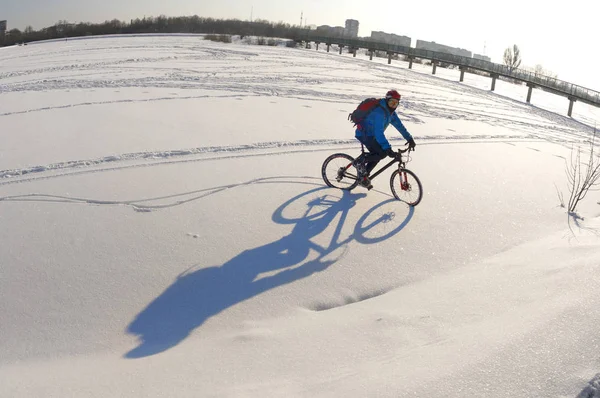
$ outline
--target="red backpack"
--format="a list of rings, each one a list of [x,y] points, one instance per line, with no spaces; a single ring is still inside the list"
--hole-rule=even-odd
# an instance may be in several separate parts
[[[353,112],[349,114],[348,119],[356,126],[361,127],[360,125],[369,114],[378,106],[380,106],[381,99],[375,98],[368,98],[363,100]]]

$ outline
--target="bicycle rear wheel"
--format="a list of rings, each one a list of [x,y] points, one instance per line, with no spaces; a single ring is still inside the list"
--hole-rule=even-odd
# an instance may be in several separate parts
[[[358,185],[357,172],[356,168],[352,164],[354,158],[346,154],[338,153],[330,156],[325,160],[322,166],[322,177],[327,186],[340,189],[348,190],[352,190]]]
[[[395,198],[406,203],[411,206],[415,206],[419,204],[422,198],[423,194],[422,184],[416,175],[411,171],[407,169],[402,169],[400,170],[395,170],[390,177],[390,188]]]

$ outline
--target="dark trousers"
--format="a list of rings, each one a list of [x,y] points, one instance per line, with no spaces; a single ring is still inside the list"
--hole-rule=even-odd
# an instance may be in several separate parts
[[[386,151],[383,150],[381,146],[374,137],[363,137],[359,138],[357,137],[359,141],[363,144],[368,151],[358,157],[361,161],[366,163],[366,168],[369,175],[379,162],[387,156]]]

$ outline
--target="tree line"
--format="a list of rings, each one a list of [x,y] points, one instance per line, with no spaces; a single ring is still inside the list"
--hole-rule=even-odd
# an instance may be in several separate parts
[[[233,19],[218,19],[195,16],[185,17],[171,17],[161,16],[132,19],[129,23],[115,19],[101,23],[70,23],[66,21],[58,21],[55,25],[38,30],[34,30],[30,25],[23,30],[13,29],[0,36],[0,46],[5,46],[43,40],[96,35],[148,33],[197,33],[220,34],[290,38],[301,32],[307,32],[306,28],[282,22],[274,23],[266,20],[244,21]]]
[[[36,30],[28,25],[22,32],[18,29],[13,29],[0,36],[0,47],[36,41],[74,37],[116,34],[155,33],[203,33],[207,34],[275,37],[292,39],[300,34],[315,34],[316,32],[300,26],[282,22],[274,23],[266,20],[244,21],[233,19],[218,19],[195,16],[169,17],[164,16],[137,18],[127,22],[116,19],[99,23],[70,23],[63,19],[52,26]],[[504,55],[504,62],[511,70],[519,68],[521,61],[521,57],[518,45],[506,49]],[[550,74],[538,64],[535,69],[536,74]]]

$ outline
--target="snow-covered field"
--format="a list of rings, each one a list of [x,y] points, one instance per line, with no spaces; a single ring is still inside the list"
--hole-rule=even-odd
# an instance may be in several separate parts
[[[525,103],[526,88],[499,81],[493,93],[488,78],[470,75],[460,84],[458,71],[417,66],[409,71],[406,63],[315,50],[213,43],[195,36],[112,38],[56,42],[2,49],[0,56],[0,397],[200,397],[226,396],[257,397],[600,397],[600,194],[591,191],[577,211],[584,220],[570,220],[559,204],[557,190],[568,195],[564,166],[573,145],[587,144],[600,110],[576,102],[573,118],[566,117],[567,99],[536,90],[531,105]],[[344,192],[325,187],[319,174],[322,161],[333,152],[359,153],[347,115],[366,96],[380,96],[393,86],[403,94],[399,114],[418,144],[407,166],[422,179],[425,198],[415,209],[393,199],[387,182],[390,170],[374,180],[375,189]],[[393,147],[405,145],[399,134],[390,127]]]

